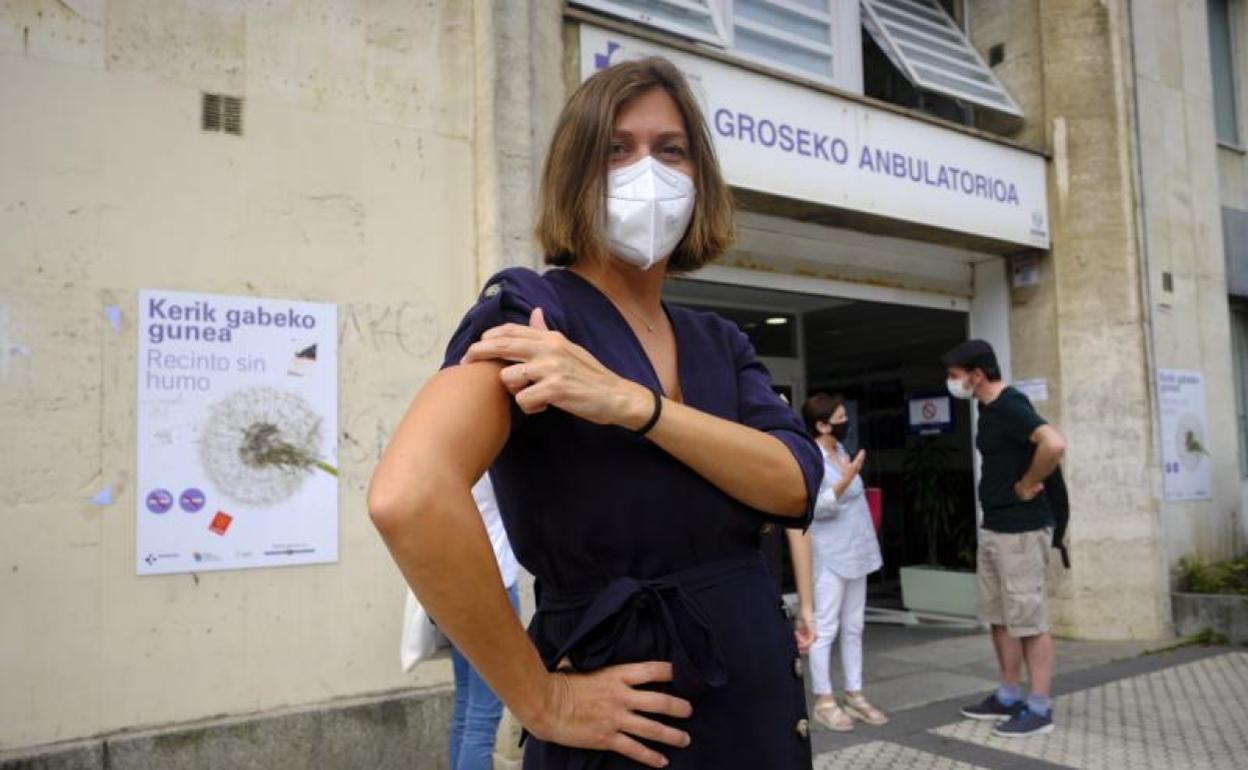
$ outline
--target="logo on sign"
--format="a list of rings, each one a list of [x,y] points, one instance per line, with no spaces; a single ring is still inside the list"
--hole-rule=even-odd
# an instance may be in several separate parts
[[[613,41],[607,41],[607,48],[605,53],[594,53],[594,61],[595,69],[600,70],[605,69],[611,65],[611,58],[614,53],[621,48],[620,44]]]
[[[200,511],[203,507],[205,503],[205,496],[203,492],[196,488],[188,488],[182,492],[179,498],[180,507],[185,511],[189,513],[194,513]]]
[[[148,493],[145,502],[146,506],[151,513],[158,514],[162,514],[168,512],[173,504],[173,496],[167,489],[155,489]]]
[[[621,44],[612,40],[607,40],[605,51],[593,53],[593,64],[595,72],[603,70],[621,61],[632,59],[640,59],[646,56],[645,52],[627,49]],[[682,68],[682,73],[691,84],[701,84],[701,74]]]
[[[225,535],[232,522],[233,517],[222,511],[218,511],[210,522],[208,529],[212,532],[219,535]]]
[[[1047,237],[1047,229],[1045,219],[1045,215],[1043,211],[1038,209],[1031,212],[1031,226],[1030,230],[1031,234],[1040,237]]]

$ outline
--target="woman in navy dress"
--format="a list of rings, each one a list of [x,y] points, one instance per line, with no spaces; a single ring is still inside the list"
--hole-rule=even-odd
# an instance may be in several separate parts
[[[526,728],[525,769],[642,767],[787,770],[812,766],[801,671],[794,636],[758,548],[760,535],[775,526],[805,527],[824,472],[821,455],[793,411],[776,395],[746,336],[718,317],[661,303],[665,275],[695,269],[720,255],[732,237],[732,201],[717,166],[705,122],[681,74],[662,58],[616,64],[582,83],[563,110],[544,171],[537,233],[553,269],[541,275],[527,269],[508,269],[492,277],[450,341],[443,369],[422,388],[388,445],[369,490],[369,511],[406,579],[434,618]],[[473,481],[488,468],[515,556],[538,580],[538,610],[526,636],[508,603],[470,494]]]

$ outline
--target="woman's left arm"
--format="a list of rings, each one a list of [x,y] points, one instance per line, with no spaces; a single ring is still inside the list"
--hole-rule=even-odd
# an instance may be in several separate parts
[[[801,467],[789,447],[777,437],[757,429],[711,415],[680,403],[664,399],[661,418],[647,435],[649,439],[731,497],[753,508],[772,515],[797,518],[805,515],[808,508],[808,493]],[[641,428],[650,417],[653,409],[653,394],[643,386],[626,380],[622,387],[635,391],[631,406],[621,424],[632,429]]]
[[[822,477],[822,457],[813,442],[803,434],[795,415],[771,391],[766,373],[747,350],[738,351],[738,388],[749,403],[743,406],[743,421],[763,425],[776,424],[776,432],[724,419],[664,398],[661,418],[646,437],[734,499],[764,513],[799,520],[808,516]],[[495,359],[516,362],[502,370],[502,380],[524,413],[540,412],[552,406],[598,424],[613,424],[637,431],[648,423],[654,410],[654,394],[649,388],[613,373],[585,350],[556,332],[547,331],[540,309],[534,311],[529,328],[509,323],[486,332],[469,350],[464,362]]]

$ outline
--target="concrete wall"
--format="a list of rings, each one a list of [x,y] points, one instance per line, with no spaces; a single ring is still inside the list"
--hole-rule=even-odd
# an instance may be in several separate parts
[[[1187,553],[1219,558],[1231,555],[1236,541],[1240,503],[1236,416],[1219,187],[1219,152],[1215,138],[1207,22],[1204,2],[1174,3],[1161,0],[1134,0],[1131,5],[1134,34],[1135,84],[1138,115],[1141,208],[1149,316],[1156,367],[1200,370],[1205,374],[1209,421],[1209,451],[1214,467],[1214,493],[1212,501],[1162,504],[1163,539],[1171,565]],[[1172,275],[1172,292],[1163,285],[1163,273]]]
[[[1039,12],[1040,0],[1014,0],[1004,3],[994,0],[965,0],[968,33],[972,41],[986,62],[990,61],[989,52],[1000,44],[1003,58],[993,69],[1017,102],[1025,117],[1021,120],[999,116],[989,110],[976,110],[976,124],[981,128],[1010,136],[1031,146],[1044,146],[1044,121],[1031,118],[1045,113]]]
[[[1223,265],[1204,4],[1115,0],[1039,0],[1033,30],[1023,23],[998,28],[987,8],[970,18],[983,34],[1007,40],[1007,50],[1031,51],[1037,36],[1041,44],[1033,69],[1018,61],[998,71],[1022,103],[1043,106],[1027,122],[1042,126],[1050,163],[1052,250],[1042,264],[1040,286],[1014,290],[1013,326],[1015,377],[1046,377],[1051,395],[1043,410],[1071,440],[1066,465],[1072,493],[1072,571],[1054,569],[1054,618],[1058,631],[1086,637],[1158,636],[1168,630],[1168,568],[1184,553],[1226,556],[1231,550],[1239,494],[1226,294]],[[1154,371],[1158,368],[1195,368],[1205,372],[1216,491],[1210,502],[1167,504],[1163,499]],[[1173,275],[1174,292],[1162,290],[1162,272]],[[1017,3],[1010,17],[1022,20],[1025,3]]]
[[[1153,442],[1154,418],[1145,308],[1141,298],[1141,267],[1132,158],[1133,114],[1126,44],[1130,35],[1122,0],[1038,0],[1031,14],[1018,2],[1012,15],[1019,22],[1003,30],[993,28],[987,5],[971,16],[974,29],[995,35],[988,42],[1006,42],[1007,63],[1012,50],[1027,52],[1026,60],[998,71],[1013,94],[1033,109],[1027,121],[1042,132],[1044,146],[1051,154],[1049,185],[1053,248],[1041,264],[1041,285],[1013,292],[1012,330],[1015,378],[1046,378],[1050,396],[1041,411],[1066,434],[1070,445],[1065,463],[1074,508],[1070,530],[1073,570],[1053,569],[1053,618],[1057,632],[1089,638],[1156,637],[1166,633],[1168,622],[1166,567],[1161,545],[1159,460]]]
[[[493,34],[488,2],[160,0],[12,0],[0,10],[0,418],[0,750],[225,714],[239,714],[447,682],[449,665],[439,660],[400,676],[396,654],[403,585],[364,512],[364,487],[390,429],[423,379],[434,371],[447,336],[476,291],[483,270],[503,261],[496,231],[479,240],[477,230],[497,212],[498,196],[480,166],[503,157],[496,137],[481,136],[481,102],[495,110],[494,93],[479,94],[479,34]],[[135,291],[147,287],[299,298],[340,303],[340,563],[326,566],[142,578],[134,576]],[[201,132],[199,103],[202,89],[245,97],[244,136]],[[120,329],[105,321],[105,305],[122,307]]]

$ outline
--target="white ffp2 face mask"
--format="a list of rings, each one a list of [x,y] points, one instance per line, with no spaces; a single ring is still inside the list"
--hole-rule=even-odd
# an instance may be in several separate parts
[[[946,383],[948,392],[954,397],[963,400],[968,400],[972,398],[974,394],[974,388],[967,385],[963,380],[956,378],[948,378]]]
[[[683,237],[692,217],[695,199],[694,183],[688,176],[646,156],[635,163],[609,172],[607,186],[607,219],[606,234],[610,253],[645,270],[669,256]]]

